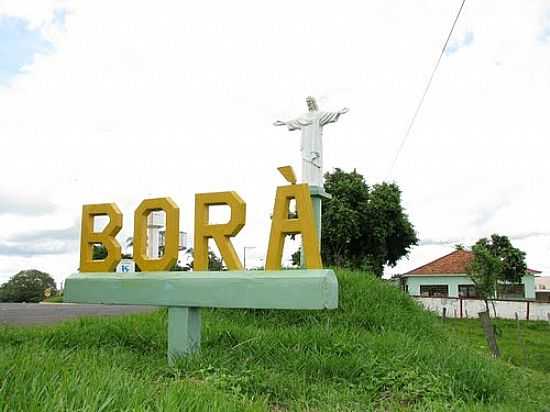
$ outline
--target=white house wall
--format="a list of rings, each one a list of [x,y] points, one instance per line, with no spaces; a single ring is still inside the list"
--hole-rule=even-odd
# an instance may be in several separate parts
[[[526,299],[536,299],[535,284],[535,276],[531,275],[527,275],[522,277],[522,284],[524,284],[525,296]]]
[[[470,299],[458,299],[415,297],[414,299],[421,304],[425,308],[442,316],[444,307],[446,310],[446,317],[453,318],[478,318],[478,313],[485,310],[485,306],[482,300]],[[503,319],[515,319],[516,315],[522,320],[550,320],[550,303],[531,302],[523,301],[493,301],[489,305],[491,316],[495,316],[494,309],[496,312],[496,317]]]

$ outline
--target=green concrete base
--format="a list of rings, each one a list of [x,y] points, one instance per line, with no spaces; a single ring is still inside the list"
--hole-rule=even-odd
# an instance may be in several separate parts
[[[336,276],[332,270],[316,270],[254,271],[238,272],[142,272],[120,273],[79,273],[71,275],[65,282],[64,301],[76,303],[91,303],[194,307],[281,309],[335,309],[338,303],[338,289]]]
[[[197,352],[200,348],[201,334],[201,326],[200,309],[196,308],[176,307],[168,307],[168,348],[167,352],[169,365],[173,365],[178,358]]]
[[[338,283],[333,270],[288,270],[283,271],[209,272],[143,272],[121,273],[79,273],[71,275],[65,282],[64,302],[81,303],[148,305],[168,307],[168,361],[172,365],[177,358],[199,351],[201,332],[200,307],[274,309],[335,309],[338,305]]]

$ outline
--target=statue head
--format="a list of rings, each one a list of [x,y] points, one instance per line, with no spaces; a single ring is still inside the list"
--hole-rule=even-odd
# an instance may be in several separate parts
[[[318,111],[319,109],[314,97],[310,96],[309,95],[306,99],[307,107],[308,105],[308,110],[311,112]]]

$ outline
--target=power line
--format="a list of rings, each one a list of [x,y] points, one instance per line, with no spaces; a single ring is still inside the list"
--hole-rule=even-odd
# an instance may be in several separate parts
[[[443,47],[436,63],[419,102],[409,124],[405,134],[397,151],[390,168],[389,175],[391,176],[392,173],[399,156],[411,131],[413,126],[420,111],[426,96],[429,90],[432,83],[434,77],[437,71],[450,39],[452,35],[457,22],[460,16],[466,0],[462,0],[461,4],[459,8]]]

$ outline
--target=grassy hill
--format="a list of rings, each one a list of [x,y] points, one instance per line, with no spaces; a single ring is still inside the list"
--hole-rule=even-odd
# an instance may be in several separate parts
[[[302,410],[315,411],[412,410],[501,410],[542,411],[550,404],[550,377],[540,372],[498,361],[462,345],[438,318],[422,309],[398,290],[367,274],[339,271],[340,309],[328,312],[237,310],[203,310],[203,340],[201,354],[180,361],[174,369],[166,365],[166,312],[115,318],[88,318],[51,327],[27,328],[0,327],[0,410],[68,410],[97,411],[101,410],[270,411]]]

